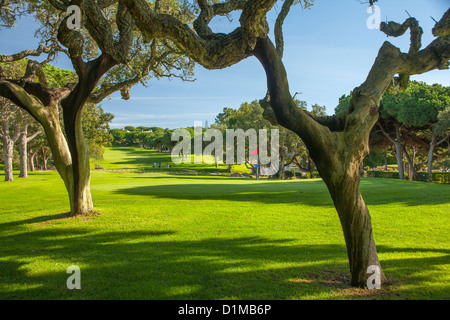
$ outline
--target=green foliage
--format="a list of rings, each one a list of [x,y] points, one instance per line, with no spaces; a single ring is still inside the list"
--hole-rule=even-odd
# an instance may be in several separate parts
[[[450,87],[446,87],[439,84],[428,85],[422,82],[412,81],[406,89],[395,94],[385,93],[383,96],[380,111],[380,117],[383,119],[392,118],[404,125],[421,127],[429,123],[435,123],[438,119],[439,112],[442,112],[441,119],[448,119],[447,115],[450,104]],[[335,110],[335,114],[339,114],[345,110],[350,106],[351,94],[344,95],[339,98],[339,102]]]
[[[225,134],[225,129],[244,129],[242,130],[255,129],[258,134],[258,129],[264,129],[268,130],[268,140],[271,141],[271,129],[279,129],[279,135],[280,157],[286,156],[285,163],[293,162],[295,165],[306,167],[308,166],[309,156],[307,149],[297,134],[281,126],[272,126],[267,120],[263,118],[263,110],[257,100],[250,103],[242,103],[239,109],[224,108],[222,112],[218,114],[212,127],[217,128]],[[314,104],[309,112],[314,116],[322,117],[326,115],[325,111],[327,107]],[[308,111],[307,105],[306,101],[295,100],[297,107],[303,110]]]
[[[109,123],[113,120],[114,116],[110,113],[105,113],[101,106],[93,104],[87,104],[83,110],[82,116],[83,130],[90,158],[100,160],[103,158],[104,148],[110,146],[113,139],[112,135],[109,131]]]
[[[48,87],[53,88],[60,88],[70,83],[75,83],[77,80],[77,76],[74,72],[70,70],[62,69],[55,67],[49,64],[45,64],[42,68],[42,70],[48,83]],[[7,78],[14,79],[19,79],[23,77],[25,73],[29,59],[22,59],[17,61],[9,63],[0,63],[0,67],[1,66]],[[40,81],[39,80],[36,76],[36,81]]]
[[[375,151],[371,151],[364,159],[364,166],[375,167],[383,165],[385,165],[385,154],[386,156],[387,164],[396,164],[396,159],[391,153],[383,151],[379,152]]]
[[[369,177],[382,178],[399,179],[399,172],[397,171],[367,171],[366,176]],[[405,171],[404,176],[405,174],[405,179],[406,179],[408,175]]]
[[[321,106],[317,104],[313,104],[312,107],[311,114],[318,117],[322,117],[326,116],[326,106]]]
[[[444,136],[450,129],[450,104],[447,104],[444,110],[440,110],[437,117],[437,121],[433,126],[433,131],[439,136]]]
[[[450,172],[432,172],[432,181],[436,183],[446,184],[450,184]]]
[[[428,85],[420,82],[412,81],[406,89],[394,95],[387,93],[383,95],[380,111],[381,118],[393,118],[400,123],[404,125],[416,127],[422,127],[428,124],[437,122],[439,112],[445,110],[450,104],[450,87],[445,87],[439,84]]]
[[[339,98],[339,102],[335,109],[335,114],[338,114],[342,112],[348,108],[350,106],[351,94],[347,95],[343,95]]]
[[[149,127],[141,126],[136,128],[132,126],[127,126],[122,129],[114,129],[110,130],[110,132],[116,145],[136,147],[144,148],[149,149],[160,149],[171,150],[177,142],[171,142],[171,137],[173,130],[165,129],[157,127]]]
[[[51,87],[56,88],[60,88],[68,84],[69,83],[75,83],[77,80],[77,75],[72,71],[58,68],[53,66],[49,64],[45,64],[42,69],[45,75],[48,82],[48,86]]]
[[[284,172],[284,176],[286,179],[290,179],[295,176],[295,172],[291,170],[287,170]]]

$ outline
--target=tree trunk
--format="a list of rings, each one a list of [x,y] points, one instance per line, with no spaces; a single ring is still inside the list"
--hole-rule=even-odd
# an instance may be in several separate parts
[[[90,164],[88,151],[82,128],[82,110],[89,96],[93,91],[101,77],[117,63],[111,56],[104,53],[101,56],[85,65],[82,76],[79,75],[79,82],[67,97],[61,101],[65,131],[67,139],[67,143],[70,153],[72,161],[72,179],[71,214],[75,215],[88,213],[94,210],[92,198],[90,190]]]
[[[402,158],[402,147],[400,142],[396,141],[394,144],[395,148],[396,158],[398,167],[399,175],[399,179],[403,179],[402,180],[405,178],[404,173],[404,166]]]
[[[19,137],[19,126],[16,121],[14,128],[14,133],[10,131],[10,123],[11,119],[4,118],[1,122],[1,131],[0,135],[2,140],[3,146],[4,167],[5,175],[5,181],[13,181],[13,163],[14,145]]]
[[[386,171],[388,171],[387,157],[387,153],[385,152],[384,158],[385,170]]]
[[[69,196],[69,204],[71,205],[70,209],[72,213],[73,185],[72,162],[67,142],[62,130],[60,122],[58,109],[55,106],[47,109],[48,114],[47,115],[45,121],[39,121],[43,127],[53,158],[55,166],[60,176],[63,181]],[[44,156],[44,165],[48,159],[45,153]],[[36,153],[33,154],[33,159],[36,159]]]
[[[41,147],[42,156],[43,160],[43,170],[46,171],[48,170],[47,166],[47,162],[49,157],[47,156],[48,152],[48,151],[45,147]]]
[[[27,136],[27,128],[25,128],[21,131],[19,139],[19,145],[20,165],[20,173],[19,177],[22,178],[28,178],[28,171],[27,173],[28,168],[27,164],[28,164],[27,141],[28,143]]]
[[[13,181],[13,143],[11,139],[5,138],[7,139],[2,139],[3,144],[4,162],[5,177],[5,181]]]
[[[434,152],[435,147],[437,138],[436,134],[433,131],[432,133],[432,137],[428,154],[427,168],[427,172],[431,181],[432,178],[432,164]]]
[[[370,215],[359,189],[360,178],[359,171],[359,165],[356,163],[345,166],[343,171],[335,171],[331,179],[324,179],[327,185],[339,216],[345,239],[351,274],[351,285],[365,288],[368,275],[367,270],[369,266],[376,265],[382,270],[378,257],[373,235]],[[387,280],[381,270],[381,284]]]
[[[34,152],[30,152],[29,157],[28,155],[29,163],[29,169],[31,172],[35,171],[35,161],[36,153]]]
[[[283,179],[284,174],[285,160],[286,156],[286,152],[283,152],[282,159],[281,158],[279,169],[276,176],[277,176],[277,179]]]
[[[416,171],[414,166],[414,162],[413,161],[409,155],[409,154],[404,146],[402,146],[403,148],[403,150],[407,160],[410,174],[409,175],[409,180],[418,181],[418,179]]]
[[[390,136],[384,129],[382,125],[378,122],[378,125],[385,137],[393,144],[395,148],[395,152],[394,152],[396,157],[399,174],[399,179],[403,180],[405,177],[404,173],[405,171],[403,161],[402,149],[401,138],[400,128],[399,124],[395,123],[395,139]],[[385,157],[385,167],[387,170],[387,165],[386,156]]]
[[[68,111],[64,116],[65,129],[69,148],[72,160],[72,169],[71,210],[72,215],[84,214],[94,211],[93,203],[90,191],[90,168],[89,157],[87,147],[82,129],[81,116],[81,108],[74,116]]]

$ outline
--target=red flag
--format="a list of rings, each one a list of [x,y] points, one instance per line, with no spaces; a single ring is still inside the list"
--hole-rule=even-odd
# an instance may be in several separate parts
[[[258,149],[256,149],[250,154],[253,155],[257,155],[258,153]]]

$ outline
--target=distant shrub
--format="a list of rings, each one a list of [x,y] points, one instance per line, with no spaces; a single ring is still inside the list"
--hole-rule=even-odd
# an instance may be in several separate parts
[[[418,172],[417,175],[419,181],[425,182],[429,182],[431,181],[437,183],[446,184],[450,184],[450,172],[433,172],[430,180],[430,175],[425,172]],[[399,171],[368,171],[366,175],[368,177],[382,178],[386,178],[399,179]],[[408,174],[405,172],[405,179],[408,178]]]
[[[399,172],[397,171],[368,171],[367,173],[367,177],[384,178],[400,179],[399,178]],[[405,173],[405,178],[407,178],[407,173]]]
[[[285,180],[286,179],[291,179],[295,174],[294,172],[290,170],[286,170],[284,173]]]
[[[320,178],[320,175],[318,171],[313,171],[312,176],[312,178]]]
[[[432,181],[438,183],[446,184],[450,184],[450,172],[433,172],[432,175]]]

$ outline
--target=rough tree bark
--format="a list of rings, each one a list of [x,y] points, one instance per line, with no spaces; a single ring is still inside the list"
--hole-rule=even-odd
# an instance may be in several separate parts
[[[94,207],[90,190],[90,165],[86,142],[84,137],[81,118],[82,110],[90,95],[95,88],[101,77],[111,68],[116,65],[116,61],[112,59],[109,55],[102,54],[99,58],[86,65],[83,73],[79,75],[79,81],[77,85],[66,98],[61,101],[66,136],[69,150],[72,162],[72,189],[71,212],[78,214],[84,214],[93,211]]]
[[[22,178],[27,178],[28,176],[28,167],[27,140],[27,128],[24,128],[20,134],[19,141],[19,147],[20,167],[20,172],[19,177]]]
[[[4,161],[5,181],[13,181],[13,147],[14,145],[10,139],[3,139],[3,147]]]
[[[375,101],[367,94],[362,91],[354,90],[351,108],[355,110],[352,114],[352,118],[343,132],[333,132],[313,120],[307,113],[296,107],[289,92],[286,72],[276,49],[268,38],[258,40],[254,53],[260,61],[266,71],[270,98],[270,106],[273,110],[279,124],[297,133],[305,143],[311,156],[328,188],[339,216],[345,239],[352,278],[352,286],[366,286],[368,266],[373,265],[381,266],[378,258],[373,236],[370,216],[366,205],[359,190],[360,175],[359,166],[364,157],[369,153],[368,140],[370,131],[378,117],[378,109]],[[386,280],[383,273],[381,272],[382,283]],[[366,124],[362,129],[358,124]],[[262,106],[268,102],[261,101]]]
[[[13,160],[14,146],[19,138],[20,134],[19,127],[17,123],[14,126],[14,130],[12,133],[10,130],[10,122],[9,124],[10,117],[9,117],[2,120],[1,124],[0,133],[0,138],[2,139],[3,149],[4,166],[5,176],[5,181],[14,181],[13,174]]]
[[[31,151],[28,156],[29,162],[29,169],[31,172],[35,171],[35,165],[36,153],[37,152]]]

